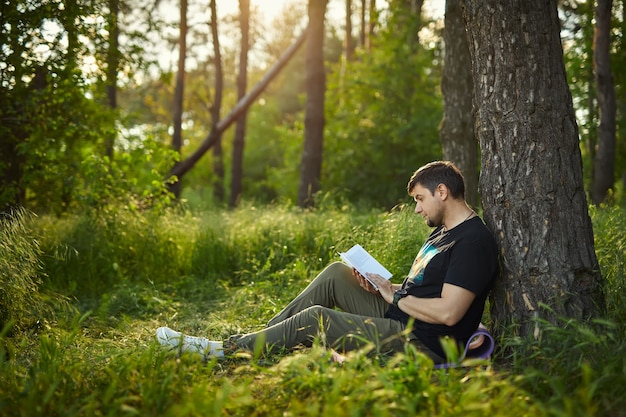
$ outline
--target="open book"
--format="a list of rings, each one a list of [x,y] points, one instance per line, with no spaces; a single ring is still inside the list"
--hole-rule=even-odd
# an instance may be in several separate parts
[[[354,268],[367,279],[366,273],[374,273],[379,275],[386,279],[391,279],[392,274],[381,264],[360,245],[356,244],[346,252],[339,253],[341,260],[349,266]],[[377,291],[378,287],[370,281],[370,282]]]

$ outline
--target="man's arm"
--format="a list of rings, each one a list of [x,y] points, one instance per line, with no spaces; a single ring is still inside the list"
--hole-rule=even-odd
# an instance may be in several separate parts
[[[459,322],[467,312],[476,295],[472,292],[456,285],[445,283],[443,286],[440,298],[420,298],[410,295],[401,299],[398,303],[398,307],[410,316],[422,321],[434,324],[443,324],[448,326],[452,326]],[[392,303],[395,290],[394,286],[382,277],[374,274],[367,275],[379,288],[379,292],[388,303]]]

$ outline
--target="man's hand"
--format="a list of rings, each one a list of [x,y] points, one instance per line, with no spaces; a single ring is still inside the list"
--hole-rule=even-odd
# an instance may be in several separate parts
[[[389,303],[392,303],[395,290],[394,285],[388,280],[384,278],[378,274],[371,273],[367,273],[367,279],[362,278],[373,288],[371,284],[366,280],[368,279],[374,284],[378,287],[378,291],[383,298]]]
[[[359,283],[360,287],[364,289],[364,290],[373,294],[378,294],[378,292],[366,278],[362,275],[354,268],[352,268],[352,273]]]

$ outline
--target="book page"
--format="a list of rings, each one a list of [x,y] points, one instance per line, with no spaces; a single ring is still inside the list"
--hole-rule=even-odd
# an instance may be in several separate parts
[[[351,249],[346,252],[340,253],[340,256],[343,262],[354,268],[367,279],[366,274],[369,273],[374,273],[379,275],[386,279],[390,279],[392,275],[389,271],[365,250],[361,245],[357,244],[352,247]],[[377,289],[377,286],[372,283],[373,287]]]

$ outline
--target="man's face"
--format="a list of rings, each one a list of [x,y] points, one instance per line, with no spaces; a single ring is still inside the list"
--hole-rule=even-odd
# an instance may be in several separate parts
[[[419,184],[416,184],[414,188],[412,189],[410,194],[416,203],[415,209],[415,213],[421,215],[425,220],[427,225],[431,227],[437,227],[441,225],[443,220],[443,212],[442,201],[439,197],[437,189],[434,196],[428,189],[423,187]]]

